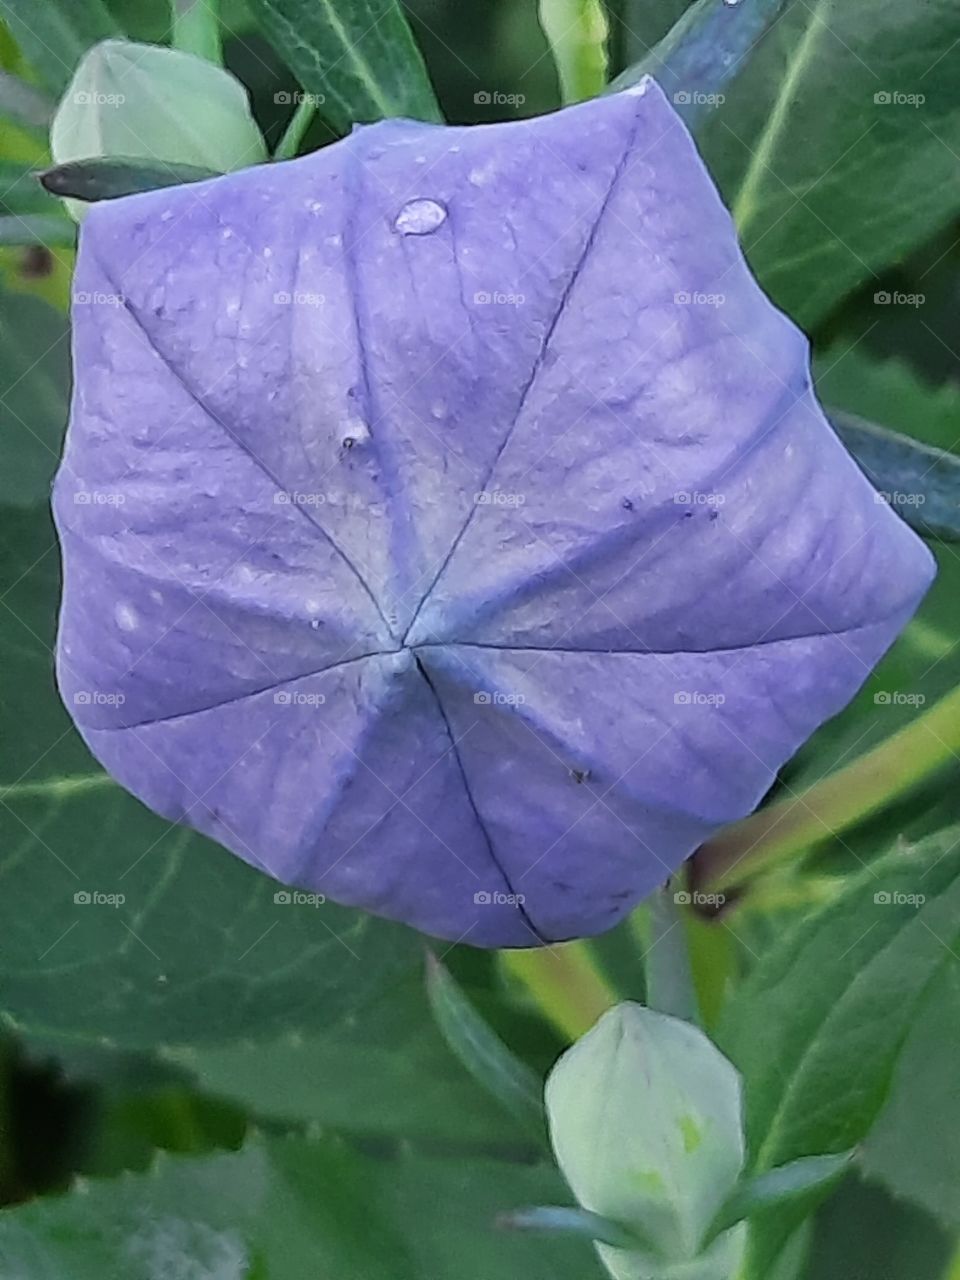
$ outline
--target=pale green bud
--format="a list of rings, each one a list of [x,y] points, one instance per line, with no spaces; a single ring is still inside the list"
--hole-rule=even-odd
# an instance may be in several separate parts
[[[649,1256],[601,1246],[599,1251],[610,1272],[621,1280],[727,1280],[735,1274],[743,1244],[742,1227],[726,1232],[701,1257],[701,1247],[708,1227],[737,1184],[744,1160],[740,1074],[700,1030],[683,1021],[628,1002],[611,1010],[559,1060],[547,1080],[546,1099],[552,1142],[558,1161],[578,1201],[585,1208],[634,1230],[654,1247],[661,1264],[654,1268]]]
[[[252,116],[246,90],[229,72],[193,55],[163,47],[120,40],[107,40],[91,48],[81,61],[61,101],[51,128],[51,153],[56,164],[96,157],[130,157],[195,166],[223,173],[258,163],[266,158],[265,142]],[[75,217],[80,204],[67,201]]]

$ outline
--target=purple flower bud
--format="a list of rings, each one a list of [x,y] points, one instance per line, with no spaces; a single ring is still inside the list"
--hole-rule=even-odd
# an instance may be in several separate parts
[[[652,84],[535,120],[473,129],[384,122],[302,160],[96,206],[84,226],[75,288],[90,303],[75,306],[76,389],[68,444],[55,495],[66,569],[58,677],[89,747],[122,784],[167,818],[185,821],[283,881],[476,945],[526,945],[608,929],[717,827],[748,813],[804,739],[848,701],[913,612],[934,571],[926,548],[876,495],[829,428],[811,392],[806,338],[766,300],[744,263],[730,220],[678,116]]]

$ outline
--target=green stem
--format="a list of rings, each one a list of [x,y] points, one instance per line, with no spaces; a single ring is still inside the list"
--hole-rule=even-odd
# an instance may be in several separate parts
[[[290,159],[296,156],[303,139],[316,114],[317,106],[315,95],[301,94],[298,104],[273,154],[273,159],[277,161]]]
[[[826,839],[837,836],[890,804],[945,765],[960,759],[960,687],[873,750],[798,795],[774,803],[744,821],[729,828],[699,850],[695,860],[697,885],[719,890],[740,886],[757,874],[791,861]]]
[[[577,1039],[589,1029],[605,1011],[617,1003],[617,997],[601,973],[586,943],[578,942],[538,949],[503,951],[501,957],[504,968],[524,985],[546,1018],[570,1041]]]
[[[685,896],[672,879],[649,898],[645,920],[636,913],[631,918],[631,926],[645,948],[643,957],[647,1006],[653,1009],[692,1022],[697,1022],[699,1011],[687,947],[687,938],[681,905]]]
[[[602,0],[539,0],[539,20],[550,46],[558,70],[563,104],[569,104],[598,96],[606,86],[608,63],[607,50],[608,24]]]
[[[223,66],[222,36],[218,12],[219,0],[171,0],[173,22],[171,40],[173,48],[204,59],[218,66]]]

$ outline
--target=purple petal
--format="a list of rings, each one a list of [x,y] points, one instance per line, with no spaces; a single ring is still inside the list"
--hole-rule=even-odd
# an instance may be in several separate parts
[[[95,207],[84,227],[76,288],[101,303],[75,307],[76,392],[67,451],[55,493],[66,571],[58,670],[65,698],[93,751],[122,783],[164,816],[189,823],[282,880],[477,945],[525,945],[609,928],[718,826],[750,812],[796,747],[849,700],[914,610],[933,574],[929,552],[877,496],[833,435],[810,390],[807,340],[759,291],[742,258],[732,225],[684,127],[654,84],[533,121],[468,129],[381,123],[303,160]]]

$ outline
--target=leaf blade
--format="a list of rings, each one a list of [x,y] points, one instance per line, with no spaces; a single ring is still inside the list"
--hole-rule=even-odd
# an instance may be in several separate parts
[[[420,54],[397,0],[359,0],[351,5],[338,7],[333,0],[251,0],[251,8],[264,34],[286,60],[306,92],[316,98],[325,118],[337,131],[346,132],[353,125],[398,115],[439,122],[441,115]]]

